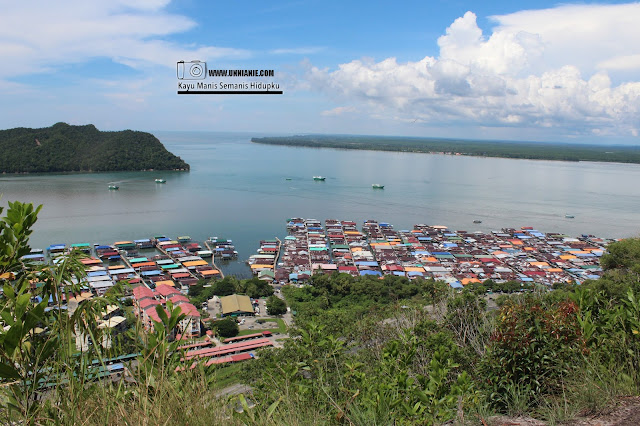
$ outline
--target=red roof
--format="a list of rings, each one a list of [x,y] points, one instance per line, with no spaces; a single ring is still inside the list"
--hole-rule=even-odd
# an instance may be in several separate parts
[[[174,273],[176,274],[172,274],[172,278],[180,279],[183,278],[187,278],[191,276],[189,273]]]
[[[181,312],[187,316],[195,317],[199,318],[200,314],[196,307],[190,303],[183,303],[177,306],[180,308]]]
[[[172,303],[176,304],[185,302],[189,303],[189,299],[181,294],[173,296],[169,299]]]
[[[160,285],[156,287],[156,293],[162,296],[169,297],[174,295],[178,295],[181,293],[173,287],[172,286],[164,285]]]
[[[139,305],[141,309],[146,309],[151,306],[154,306],[162,304],[161,303],[155,299],[145,299],[141,301],[140,301]]]
[[[340,271],[357,271],[357,268],[354,266],[339,266],[338,269]]]
[[[145,297],[149,297],[153,298],[154,294],[152,290],[147,287],[143,285],[137,287],[133,289],[133,295],[135,299],[139,300]]]

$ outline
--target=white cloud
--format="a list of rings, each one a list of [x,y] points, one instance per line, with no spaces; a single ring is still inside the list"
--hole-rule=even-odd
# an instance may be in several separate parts
[[[108,58],[131,67],[160,66],[174,67],[177,60],[186,59],[210,60],[225,57],[247,57],[248,52],[237,49],[212,46],[185,46],[166,41],[166,36],[196,28],[196,22],[184,16],[170,13],[164,10],[169,0],[106,1],[94,0],[66,0],[51,2],[24,0],[17,2],[4,2],[0,22],[0,57],[11,60],[12,67],[0,67],[0,78],[8,78],[46,71],[70,64],[82,63],[95,58]]]
[[[330,110],[322,111],[321,114],[323,116],[337,116],[342,115],[346,113],[350,113],[358,111],[354,107],[350,106],[344,106],[342,107],[337,107]]]
[[[640,4],[608,6],[595,5],[561,6],[551,9],[521,12],[492,18],[498,25],[487,38],[478,27],[475,14],[469,12],[454,21],[439,40],[440,57],[427,57],[417,62],[398,63],[394,57],[381,61],[357,60],[341,65],[333,71],[311,67],[307,75],[312,87],[329,93],[342,103],[346,100],[359,101],[368,107],[371,114],[402,122],[412,118],[426,124],[458,123],[465,125],[506,127],[553,128],[566,135],[587,134],[611,134],[636,135],[640,122],[640,74],[636,73],[631,81],[612,83],[612,71],[618,69],[630,70],[640,64],[640,45],[635,44],[640,37]]]

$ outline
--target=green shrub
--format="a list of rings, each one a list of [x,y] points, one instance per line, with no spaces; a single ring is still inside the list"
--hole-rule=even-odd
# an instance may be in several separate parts
[[[522,407],[534,402],[539,396],[558,393],[567,375],[581,365],[586,348],[578,320],[578,306],[569,300],[546,306],[539,300],[528,297],[518,303],[510,302],[503,306],[500,311],[496,330],[492,336],[487,352],[481,363],[481,375],[488,389],[490,400],[500,409],[508,409],[512,402],[509,395],[517,395],[518,404]]]

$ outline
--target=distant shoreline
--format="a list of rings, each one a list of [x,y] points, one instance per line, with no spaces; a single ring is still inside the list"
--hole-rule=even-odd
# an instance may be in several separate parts
[[[265,144],[300,147],[323,148],[418,153],[481,157],[515,159],[540,160],[576,162],[586,161],[608,163],[640,164],[640,146],[577,145],[527,142],[502,142],[453,140],[428,138],[320,135],[302,135],[298,136],[251,138],[251,142]]]

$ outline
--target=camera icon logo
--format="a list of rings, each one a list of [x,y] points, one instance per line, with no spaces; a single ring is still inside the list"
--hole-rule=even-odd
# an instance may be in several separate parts
[[[206,62],[205,62],[195,60],[190,62],[180,61],[177,62],[177,78],[181,80],[198,80],[206,78],[207,71]]]

